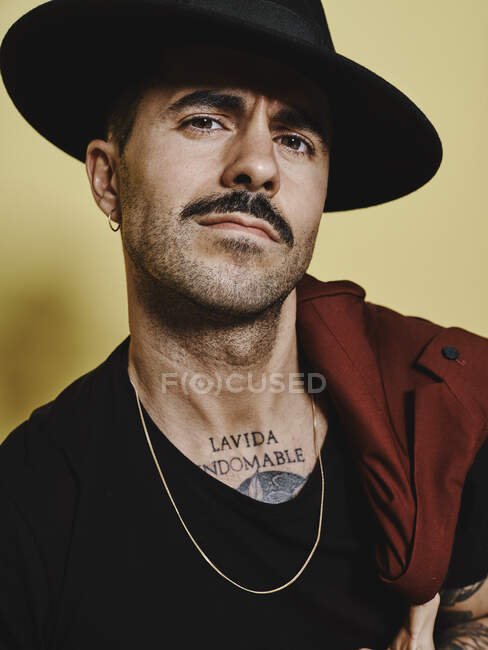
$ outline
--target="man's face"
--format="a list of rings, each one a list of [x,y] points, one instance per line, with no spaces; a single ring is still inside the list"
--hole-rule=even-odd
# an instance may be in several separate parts
[[[309,266],[326,196],[329,165],[328,149],[323,139],[325,128],[325,100],[318,88],[294,70],[267,59],[223,48],[200,45],[169,49],[163,67],[163,81],[146,89],[139,106],[132,133],[120,162],[117,176],[122,218],[122,238],[127,261],[140,282],[148,279],[147,287],[168,287],[211,311],[241,316],[256,314],[283,301],[296,285]],[[259,230],[230,224],[210,225],[213,220],[232,216],[268,229],[272,237]]]

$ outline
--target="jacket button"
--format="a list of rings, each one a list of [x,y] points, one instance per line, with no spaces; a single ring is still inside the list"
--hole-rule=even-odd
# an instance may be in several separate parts
[[[459,355],[459,351],[456,347],[450,346],[444,346],[442,349],[442,353],[445,358],[451,360],[455,360]]]

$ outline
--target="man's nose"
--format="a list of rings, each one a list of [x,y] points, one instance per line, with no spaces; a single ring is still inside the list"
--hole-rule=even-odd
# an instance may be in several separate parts
[[[261,102],[255,108],[252,114],[248,119],[242,129],[230,143],[226,166],[222,175],[222,184],[227,187],[234,188],[243,188],[253,192],[261,191],[269,198],[273,197],[278,191],[280,186],[280,177],[278,164],[276,158],[273,140],[269,127],[266,112],[265,103]]]

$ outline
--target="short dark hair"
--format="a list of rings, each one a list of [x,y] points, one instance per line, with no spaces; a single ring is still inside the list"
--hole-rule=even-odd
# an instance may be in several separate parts
[[[110,139],[114,141],[118,148],[119,155],[122,155],[129,140],[133,129],[138,110],[146,85],[145,83],[141,81],[128,86],[119,94],[109,110],[106,125],[106,140]]]

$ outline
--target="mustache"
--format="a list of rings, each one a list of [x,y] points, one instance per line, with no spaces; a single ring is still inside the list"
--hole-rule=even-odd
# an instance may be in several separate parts
[[[280,211],[274,208],[264,196],[259,194],[254,196],[247,192],[242,190],[238,190],[224,195],[214,194],[187,204],[180,213],[181,219],[186,219],[197,216],[201,216],[212,213],[223,214],[233,212],[239,212],[251,215],[258,219],[262,219],[268,222],[275,230],[284,243],[291,248],[294,244],[294,238],[290,227]]]

